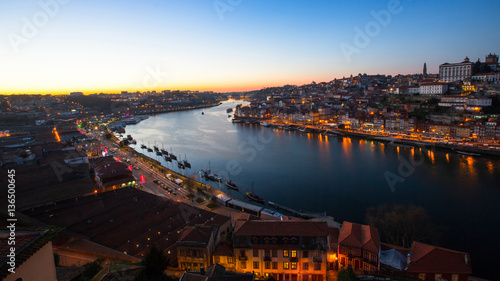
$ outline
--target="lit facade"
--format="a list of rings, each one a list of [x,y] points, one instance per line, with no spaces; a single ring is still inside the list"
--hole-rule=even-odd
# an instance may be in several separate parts
[[[467,56],[462,63],[444,63],[439,66],[439,79],[443,82],[449,82],[462,81],[471,78],[472,72],[472,68],[473,64]]]
[[[272,276],[277,280],[308,281],[325,281],[327,271],[330,267],[328,263],[328,257],[334,258],[332,262],[336,262],[336,251],[331,249],[328,227],[325,222],[267,221],[247,221],[241,227],[235,226],[234,242],[235,268],[237,272],[254,273],[257,278]]]

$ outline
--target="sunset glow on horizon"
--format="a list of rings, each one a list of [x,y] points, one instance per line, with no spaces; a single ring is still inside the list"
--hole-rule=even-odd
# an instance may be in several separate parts
[[[424,61],[430,73],[437,73],[439,64],[460,61],[467,56],[474,62],[490,53],[499,52],[500,32],[494,28],[484,30],[484,26],[497,26],[499,21],[496,16],[500,3],[496,1],[445,1],[438,3],[431,1],[313,1],[228,1],[224,0],[194,1],[98,1],[56,0],[20,1],[0,0],[0,53],[2,60],[0,67],[0,94],[66,94],[70,92],[99,93],[117,93],[124,91],[194,90],[224,92],[258,90],[263,88],[288,84],[297,85],[328,81],[360,73],[389,75],[421,73]]]

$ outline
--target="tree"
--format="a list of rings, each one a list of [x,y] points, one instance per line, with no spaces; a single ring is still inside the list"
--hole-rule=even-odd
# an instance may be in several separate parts
[[[104,258],[100,258],[98,259],[97,259],[92,262],[83,265],[84,270],[80,278],[81,281],[85,281],[90,280],[98,273],[102,270],[105,260]]]
[[[164,254],[163,250],[160,250],[156,245],[152,245],[149,249],[149,251],[141,262],[141,264],[145,267],[139,277],[139,280],[145,280],[143,281],[152,280],[167,280],[168,278],[164,272],[170,264],[170,259]]]
[[[338,281],[352,281],[359,280],[353,270],[352,267],[348,267],[348,268],[341,269],[338,273],[337,278]]]
[[[429,241],[435,243],[436,237],[436,232],[434,227],[431,222],[430,218],[424,208],[415,206],[407,206],[399,205],[393,206],[383,205],[376,208],[371,208],[367,209],[366,219],[367,223],[378,228],[386,242],[407,248],[411,247],[412,241]]]

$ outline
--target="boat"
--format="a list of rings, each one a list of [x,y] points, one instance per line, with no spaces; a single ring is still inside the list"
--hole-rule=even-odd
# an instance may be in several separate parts
[[[148,153],[149,152],[153,152],[153,149],[152,149],[148,147],[147,148]]]
[[[168,155],[168,151],[163,148],[163,143],[162,145],[162,149],[160,150],[163,155]]]
[[[204,174],[205,179],[208,180],[213,181],[220,182],[222,178],[219,176],[215,174],[211,173],[211,171],[209,170],[205,170],[207,171],[202,170],[202,171]]]
[[[229,181],[226,179],[225,181],[228,188],[235,190],[239,190],[237,185],[233,182],[232,183],[231,177],[229,172],[228,171],[229,177]]]
[[[164,157],[165,161],[172,162],[172,160],[168,155],[164,155]]]
[[[141,144],[141,149],[147,149],[147,147],[143,144]]]
[[[458,153],[463,155],[472,156],[481,156],[481,154],[467,152],[461,151],[455,151]]]
[[[247,192],[246,194],[249,199],[258,203],[265,204],[265,200],[261,197],[255,194],[254,192],[253,181],[252,183],[252,192]]]
[[[209,169],[204,171],[205,170],[201,170],[204,174],[205,179],[207,180],[221,182],[222,178],[221,177],[217,175],[212,173],[210,167],[210,161],[209,164]]]
[[[228,108],[226,111],[228,112],[226,113],[229,113],[233,111],[233,109],[232,108]]]
[[[204,112],[202,110],[202,115],[204,115]]]
[[[182,162],[177,162],[177,164],[179,169],[184,169],[185,168],[184,164],[180,163]]]
[[[160,151],[156,151],[156,155],[158,156],[162,156],[162,153]]]
[[[226,180],[226,184],[228,188],[235,190],[239,190],[238,186],[233,182],[231,180],[227,181],[229,180]]]
[[[306,127],[302,127],[298,129],[299,132],[304,133],[308,133],[309,131],[310,130]]]
[[[160,151],[159,150],[159,149],[156,145],[153,147],[156,152]]]
[[[269,127],[270,126],[269,122],[260,122],[260,125],[264,127]]]
[[[191,168],[191,164],[187,161],[187,158],[185,154],[185,160],[183,160],[183,165],[188,168]]]
[[[171,152],[169,154],[171,159],[176,160],[177,160],[176,154],[175,156],[172,152],[173,151],[171,147]]]

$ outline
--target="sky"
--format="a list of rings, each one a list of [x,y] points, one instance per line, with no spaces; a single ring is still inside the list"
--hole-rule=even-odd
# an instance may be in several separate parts
[[[243,91],[288,84],[299,85],[327,81],[360,73],[375,74],[406,74],[421,73],[424,61],[430,73],[437,73],[439,65],[445,62],[460,62],[467,56],[473,61],[484,58],[489,53],[500,53],[500,32],[499,23],[500,1],[494,0],[475,1],[389,0],[378,1],[338,0],[139,0],[0,0],[0,94],[65,94],[76,91],[87,93],[176,89],[184,90]]]

